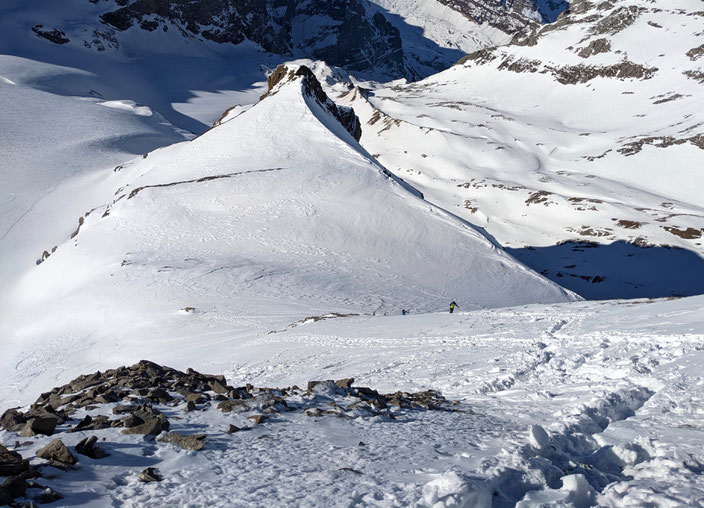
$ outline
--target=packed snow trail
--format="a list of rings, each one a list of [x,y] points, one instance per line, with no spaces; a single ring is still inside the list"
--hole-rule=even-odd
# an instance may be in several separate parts
[[[210,409],[190,414],[164,406],[167,415],[180,417],[174,431],[212,433],[203,452],[185,452],[150,441],[136,445],[117,430],[96,431],[114,458],[98,463],[88,472],[60,473],[52,487],[67,495],[66,503],[104,504],[106,498],[117,504],[172,503],[182,502],[243,505],[265,501],[296,505],[361,503],[377,506],[411,505],[530,506],[542,503],[572,506],[643,504],[700,506],[704,495],[704,431],[699,423],[704,406],[704,296],[685,299],[593,302],[518,307],[468,312],[385,316],[353,316],[306,320],[284,330],[266,327],[266,319],[254,319],[238,333],[208,333],[187,338],[193,347],[174,348],[167,343],[124,351],[120,361],[101,358],[102,368],[131,363],[148,351],[149,359],[171,366],[225,374],[232,386],[304,386],[308,380],[354,377],[356,386],[370,386],[381,393],[438,389],[447,399],[459,401],[461,412],[398,413],[397,419],[317,417],[285,413],[243,434],[219,433],[229,424],[246,425],[246,416]],[[167,479],[161,484],[138,483],[134,470],[155,464]],[[206,330],[218,321],[211,316],[194,316]],[[27,456],[49,438],[19,448]],[[58,383],[52,378],[43,378],[43,390]],[[0,441],[7,444],[13,435],[0,431]],[[46,349],[28,362],[53,353]],[[85,496],[87,481],[95,497]]]

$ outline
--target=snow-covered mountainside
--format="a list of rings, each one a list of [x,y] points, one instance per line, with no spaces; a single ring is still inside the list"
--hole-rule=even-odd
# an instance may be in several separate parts
[[[404,308],[417,312],[444,309],[452,299],[461,300],[463,308],[492,307],[539,302],[548,303],[575,299],[572,295],[516,262],[469,224],[420,198],[418,194],[389,174],[358,145],[359,127],[354,112],[334,106],[308,68],[280,68],[270,78],[271,89],[259,104],[244,112],[234,110],[217,126],[192,141],[165,147],[97,174],[92,181],[93,191],[103,196],[112,190],[113,197],[75,216],[62,242],[45,244],[44,262],[24,273],[17,285],[4,293],[7,333],[17,338],[16,361],[50,341],[60,340],[64,352],[80,363],[97,354],[115,354],[148,337],[160,336],[167,342],[173,339],[170,330],[199,328],[201,315],[227,329],[245,317],[274,313],[274,326],[286,326],[292,319],[335,312],[343,314],[399,313]],[[178,311],[189,308],[195,313],[190,325]],[[38,370],[53,370],[52,365],[40,365]],[[41,307],[42,318],[32,318]]]
[[[0,505],[52,501],[54,506],[363,506],[474,507],[703,506],[704,492],[704,313],[704,88],[704,9],[698,0],[576,0],[568,8],[561,0],[245,0],[32,0],[3,0],[0,14]]]
[[[461,64],[420,82],[378,89],[340,90],[341,100],[352,106],[363,121],[362,145],[388,169],[420,189],[429,200],[482,227],[521,260],[553,280],[588,298],[687,295],[704,292],[703,236],[704,232],[704,181],[700,168],[704,167],[704,99],[702,90],[704,33],[701,1],[683,0],[661,6],[638,0],[615,2],[575,2],[558,22],[541,27],[510,45],[477,51],[464,58]]]
[[[185,0],[69,0],[59,3],[46,0],[38,0],[30,5],[16,0],[8,0],[0,9],[10,33],[17,32],[66,48],[79,48],[85,51],[134,57],[161,47],[168,53],[173,51],[173,45],[208,46],[211,42],[227,53],[230,47],[249,43],[264,51],[289,58],[312,58],[343,67],[368,79],[383,80],[402,78],[416,79],[447,68],[465,53],[508,41],[512,36],[526,32],[537,24],[536,19],[550,21],[565,8],[566,2],[535,3],[482,0],[453,1],[441,0],[415,0],[411,2],[356,0],[296,0],[283,3],[272,0],[235,2],[228,0],[193,2]]]

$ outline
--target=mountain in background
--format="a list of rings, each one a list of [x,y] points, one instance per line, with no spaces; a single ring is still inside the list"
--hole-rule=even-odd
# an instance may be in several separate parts
[[[704,121],[702,99],[704,39],[701,2],[682,0],[664,7],[640,0],[595,3],[577,0],[555,23],[533,26],[528,34],[514,36],[512,43],[475,51],[447,70],[419,82],[349,92],[348,87],[340,87],[340,101],[353,107],[362,120],[362,143],[386,168],[424,192],[425,197],[484,229],[515,256],[554,281],[588,298],[679,296],[704,292],[704,204],[701,199],[704,189]]]
[[[285,0],[247,1],[213,0],[194,2],[183,0],[73,0],[47,8],[27,7],[26,30],[57,45],[71,45],[99,52],[121,53],[127,56],[139,56],[140,49],[126,41],[127,34],[135,31],[150,32],[174,32],[190,42],[206,41],[230,45],[252,42],[264,51],[285,57],[318,59],[377,80],[401,78],[417,79],[447,67],[462,55],[461,51],[470,51],[501,42],[507,35],[512,36],[532,28],[538,20],[550,21],[567,6],[565,2],[544,2],[532,4],[525,2],[423,0],[414,2],[355,0]],[[429,27],[434,18],[448,18],[448,10],[454,29],[449,40]],[[425,12],[420,27],[405,23],[409,11],[418,10]],[[141,51],[152,52],[164,37],[146,37]],[[471,28],[458,30],[459,25],[472,24]]]

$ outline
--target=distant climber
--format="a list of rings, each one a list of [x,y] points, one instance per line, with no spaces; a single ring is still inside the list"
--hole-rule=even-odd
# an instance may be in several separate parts
[[[458,306],[454,300],[450,303],[449,312],[452,314],[456,306],[457,308]]]
[[[404,315],[404,317],[407,313],[408,312],[404,309],[402,309],[402,315]]]

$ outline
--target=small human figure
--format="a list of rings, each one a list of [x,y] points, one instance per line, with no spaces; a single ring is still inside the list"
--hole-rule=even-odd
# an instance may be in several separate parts
[[[458,306],[454,300],[450,303],[449,313],[453,313],[454,310],[456,306],[457,308]]]
[[[407,313],[408,312],[404,309],[402,309],[402,315],[404,315],[404,317]]]

